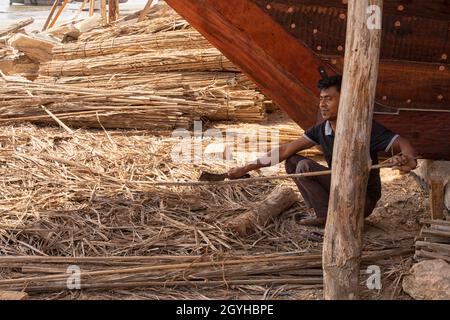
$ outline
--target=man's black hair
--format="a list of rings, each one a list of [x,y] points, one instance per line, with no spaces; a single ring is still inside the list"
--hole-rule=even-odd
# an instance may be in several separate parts
[[[333,75],[335,76],[328,77],[324,77],[319,81],[317,87],[321,90],[327,89],[332,87],[336,87],[337,91],[340,92],[341,92],[342,82],[342,76],[340,75]]]

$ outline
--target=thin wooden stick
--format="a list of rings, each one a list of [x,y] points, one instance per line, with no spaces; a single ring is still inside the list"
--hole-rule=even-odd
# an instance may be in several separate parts
[[[145,20],[147,15],[150,10],[152,6],[153,0],[148,0],[147,4],[141,12],[139,17],[138,22],[141,22]]]
[[[0,29],[0,37],[7,35],[10,33],[12,33],[16,32],[25,27],[33,23],[34,21],[34,19],[33,18],[29,18],[22,21],[20,21],[17,23],[10,25],[3,29]]]
[[[72,20],[76,20],[81,12],[83,11],[88,1],[89,0],[83,0],[83,1],[79,9],[75,15]]]
[[[95,0],[90,0],[90,5],[89,16],[93,16],[94,15],[95,5]]]
[[[69,0],[64,0],[64,1],[59,9],[52,22],[50,23],[49,28],[52,28],[56,23],[60,16],[67,4]]]
[[[42,105],[39,106],[51,117],[65,130],[70,134],[74,134],[74,131],[72,130],[66,125],[57,117],[44,106]],[[26,92],[32,97],[34,97],[32,93],[29,91]]]
[[[55,0],[50,12],[44,25],[42,29],[42,31],[48,30],[47,29],[52,18],[56,10],[60,0]]]
[[[293,174],[272,176],[264,177],[257,177],[245,179],[241,179],[220,181],[201,181],[179,182],[156,182],[138,181],[126,182],[129,183],[136,183],[144,185],[159,186],[197,186],[220,185],[227,185],[244,184],[256,182],[276,180],[284,180],[296,178],[312,177],[328,175],[332,174],[332,170],[321,171],[304,173]],[[371,170],[374,170],[382,168],[390,168],[393,166],[389,164],[383,164],[381,165],[375,165],[371,167]]]

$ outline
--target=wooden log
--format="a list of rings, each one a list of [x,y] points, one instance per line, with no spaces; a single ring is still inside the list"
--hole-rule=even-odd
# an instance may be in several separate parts
[[[263,227],[271,220],[293,205],[297,200],[297,196],[292,188],[282,186],[277,188],[264,200],[256,204],[254,208],[234,218],[228,223],[227,227],[236,232],[241,236],[246,236],[254,232],[257,226]]]
[[[446,244],[439,243],[435,243],[422,241],[417,241],[415,245],[417,249],[418,248],[425,248],[432,251],[437,252],[441,252],[446,255],[450,256],[450,245]]]
[[[430,191],[431,189],[430,196],[431,218],[431,219],[436,220],[443,219],[444,217],[444,190],[445,184],[444,186],[444,181],[440,180],[430,180]]]
[[[60,0],[55,0],[48,16],[46,21],[43,26],[42,31],[48,30],[47,29],[51,21],[56,10]]]
[[[8,41],[10,45],[20,51],[25,53],[30,59],[38,63],[51,61],[53,56],[52,51],[55,43],[50,41],[39,38],[34,37],[23,34],[16,34]]]
[[[109,0],[109,22],[112,23],[116,21],[119,17],[120,13],[119,12],[119,0]]]
[[[0,291],[0,301],[9,300],[27,300],[28,298],[28,294],[25,292],[7,291]]]
[[[0,29],[0,37],[2,37],[11,33],[14,33],[31,24],[35,21],[34,20],[33,18],[30,18],[23,20],[11,25],[6,27],[7,28]]]
[[[436,220],[422,219],[421,218],[420,223],[424,224],[446,226],[450,226],[450,221],[442,220]]]
[[[450,239],[450,231],[443,231],[428,229],[424,229],[421,231],[421,235],[424,236],[434,236],[439,237],[446,238]]]
[[[338,114],[336,136],[333,157],[333,168],[328,215],[323,249],[324,289],[324,298],[342,300],[359,298],[359,268],[361,259],[362,237],[366,189],[371,161],[369,155],[370,135],[373,116],[380,50],[381,30],[370,30],[367,25],[367,8],[371,5],[382,7],[383,0],[349,0],[348,5],[348,17],[344,77]]]

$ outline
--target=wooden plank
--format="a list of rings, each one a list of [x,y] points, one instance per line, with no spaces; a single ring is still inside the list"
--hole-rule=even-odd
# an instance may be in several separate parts
[[[359,275],[362,246],[362,237],[366,189],[371,161],[369,156],[370,136],[378,72],[381,38],[381,30],[376,29],[370,30],[367,26],[367,8],[371,5],[382,7],[383,0],[349,0],[346,48],[344,77],[337,122],[337,126],[333,157],[333,168],[328,215],[323,246],[324,298],[330,300],[350,300],[359,298]]]
[[[49,14],[45,23],[42,29],[42,31],[48,30],[47,29],[54,14],[56,10],[60,0],[55,0]]]
[[[118,19],[120,14],[119,9],[119,0],[109,0],[109,21],[110,23],[114,22]]]
[[[430,201],[431,215],[431,219],[435,220],[444,219],[444,213],[443,215],[444,207],[444,182],[441,180],[430,180]]]
[[[152,6],[153,0],[148,0],[147,4],[141,12],[139,17],[138,22],[144,21],[146,18],[146,17]]]
[[[23,20],[8,26],[6,28],[0,29],[0,37],[2,37],[11,33],[14,33],[27,26],[33,23],[34,21],[34,19],[33,18],[30,18]]]

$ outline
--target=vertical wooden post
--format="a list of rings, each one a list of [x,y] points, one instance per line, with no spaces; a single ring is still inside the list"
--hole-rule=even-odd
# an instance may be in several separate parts
[[[107,24],[108,23],[107,10],[107,0],[100,0],[101,2],[101,12],[102,20],[103,24]]]
[[[430,200],[431,214],[431,218],[434,220],[443,220],[444,218],[444,182],[441,180],[430,180],[429,185],[430,183]]]
[[[338,115],[336,134],[332,164],[333,168],[328,215],[323,249],[324,287],[324,298],[341,300],[359,299],[359,280],[363,224],[366,189],[371,162],[369,154],[370,139],[378,71],[381,36],[381,26],[377,29],[369,29],[367,22],[369,18],[368,10],[370,5],[378,6],[381,20],[383,0],[349,0],[348,5],[346,50],[345,59],[343,84]]]
[[[95,0],[90,0],[90,5],[89,16],[93,16],[94,15],[95,5]]]
[[[119,0],[109,0],[109,22],[111,23],[115,21],[119,18]]]
[[[56,10],[60,0],[55,0],[45,23],[42,29],[42,31],[48,30],[47,29],[54,14]]]

